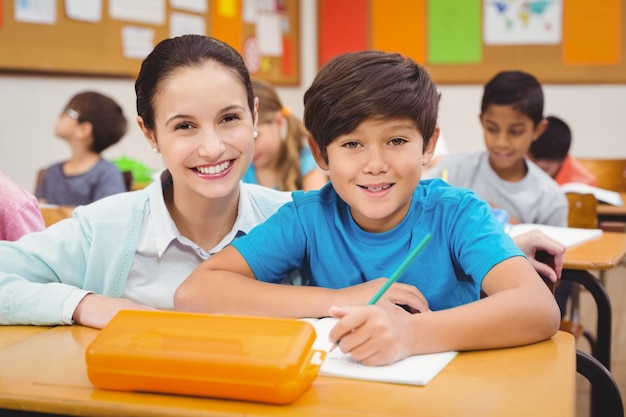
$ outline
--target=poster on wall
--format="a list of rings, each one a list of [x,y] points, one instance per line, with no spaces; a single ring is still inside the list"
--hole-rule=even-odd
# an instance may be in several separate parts
[[[541,0],[520,1],[516,0],[484,0],[483,7],[484,43],[488,45],[527,44],[540,44],[547,45],[561,43],[562,23],[562,0],[545,1]]]

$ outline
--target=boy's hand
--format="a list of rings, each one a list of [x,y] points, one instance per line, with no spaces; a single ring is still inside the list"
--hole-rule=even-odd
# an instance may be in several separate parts
[[[332,307],[328,313],[332,316],[340,319],[331,331],[329,336],[332,343],[336,343],[343,353],[349,353],[353,359],[366,365],[388,365],[409,356],[413,340],[413,325],[409,322],[411,315],[399,307],[394,308],[384,308],[377,305],[370,306],[350,307]]]
[[[514,242],[522,251],[536,270],[541,276],[546,277],[553,285],[560,278],[563,267],[563,258],[566,248],[563,244],[551,238],[544,233],[538,230],[532,230],[512,238]]]
[[[377,305],[386,306],[405,306],[411,313],[424,312],[429,311],[429,307],[428,302],[421,292],[415,286],[396,282],[390,286],[377,303]],[[332,304],[337,305],[342,305],[365,306],[385,283],[388,278],[379,278],[370,281],[338,290],[339,298]]]
[[[91,293],[85,296],[77,306],[72,317],[75,323],[78,324],[99,329],[103,328],[113,317],[118,311],[126,309],[139,310],[157,310],[154,308],[135,303],[129,300],[120,298],[114,298]]]

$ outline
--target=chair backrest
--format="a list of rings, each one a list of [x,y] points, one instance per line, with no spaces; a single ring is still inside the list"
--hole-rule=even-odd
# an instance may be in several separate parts
[[[37,174],[36,179],[35,190],[37,190],[42,182],[46,171],[45,167],[41,169],[39,169]]]
[[[596,159],[576,158],[584,167],[597,177],[598,183],[598,187],[618,192],[626,192],[626,159]]]
[[[72,216],[74,208],[73,206],[65,206],[41,205],[40,208],[45,225],[47,227],[59,221]]]
[[[568,222],[568,226],[576,228],[598,228],[597,211],[597,200],[593,194],[569,193],[565,193],[569,203]]]
[[[122,175],[123,175],[126,188],[127,191],[131,191],[133,186],[133,176],[131,171],[122,171]]]
[[[618,386],[612,375],[602,363],[594,357],[577,349],[576,354],[576,362],[577,372],[587,379],[591,385],[591,415],[595,417],[624,417],[624,409],[620,391]]]

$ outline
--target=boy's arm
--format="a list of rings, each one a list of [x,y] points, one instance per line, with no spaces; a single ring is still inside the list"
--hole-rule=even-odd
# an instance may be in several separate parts
[[[410,355],[453,350],[473,350],[516,346],[537,342],[553,336],[558,330],[560,322],[560,313],[554,297],[527,260],[521,257],[512,257],[494,266],[484,278],[483,289],[489,296],[478,301],[450,309],[413,315],[395,312],[376,306],[332,310],[332,315],[342,318],[330,334],[331,342],[340,341],[339,346],[343,352],[350,352],[354,359],[370,365],[378,365],[391,363]]]
[[[365,305],[384,283],[386,279],[379,279],[343,289],[332,289],[309,286],[284,285],[257,281],[248,264],[239,251],[232,246],[228,246],[199,265],[177,290],[174,296],[175,310],[213,313],[298,318],[327,316],[331,305]],[[426,311],[429,305],[422,294],[413,286],[395,282],[387,291],[379,303],[391,305],[406,305],[416,310]]]

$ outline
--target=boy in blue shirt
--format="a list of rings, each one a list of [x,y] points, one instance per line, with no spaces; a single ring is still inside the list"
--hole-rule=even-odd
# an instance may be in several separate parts
[[[338,56],[322,68],[304,97],[304,122],[310,133],[309,144],[319,166],[328,171],[331,182],[319,191],[293,193],[293,202],[287,203],[272,217],[199,266],[177,290],[174,303],[177,309],[211,312],[288,317],[318,317],[330,315],[340,319],[330,335],[344,353],[367,365],[389,364],[410,355],[452,350],[468,350],[521,345],[549,338],[559,329],[559,311],[552,294],[492,214],[489,205],[467,189],[454,188],[439,179],[420,182],[421,167],[431,160],[440,130],[436,126],[439,95],[427,72],[412,60],[397,54],[363,50]],[[428,232],[434,238],[375,306],[365,306],[387,277]],[[307,286],[273,285],[298,268]],[[481,289],[489,296],[480,299]]]

